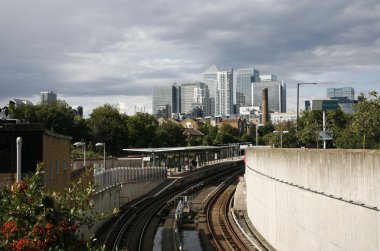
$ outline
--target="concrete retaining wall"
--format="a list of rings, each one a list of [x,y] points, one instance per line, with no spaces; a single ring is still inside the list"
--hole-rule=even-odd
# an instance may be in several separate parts
[[[247,210],[251,221],[256,228],[272,246],[279,250],[380,250],[380,151],[352,150],[322,150],[300,149],[257,149],[249,148],[246,155]]]
[[[119,209],[123,205],[135,199],[148,193],[162,183],[166,179],[165,178],[149,181],[142,181],[134,183],[123,184],[122,186],[115,186],[98,193],[94,197],[93,201],[96,206],[96,210],[98,213],[105,212],[112,212],[115,208]]]

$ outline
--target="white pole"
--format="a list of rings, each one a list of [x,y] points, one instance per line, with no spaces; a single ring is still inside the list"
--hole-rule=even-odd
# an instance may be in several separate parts
[[[17,137],[16,141],[17,149],[17,169],[16,182],[20,182],[21,180],[21,167],[22,145],[22,139],[21,137]]]
[[[106,168],[106,164],[105,151],[105,143],[103,144],[104,154],[104,166],[103,167],[105,171]]]
[[[323,110],[323,130],[324,134],[325,134],[325,129],[326,119],[325,115],[326,117],[325,112],[325,110]],[[324,144],[323,145],[325,150],[326,148],[326,140],[324,137]],[[325,136],[327,135],[325,135],[323,135]]]
[[[86,165],[86,145],[85,144],[83,145],[84,149],[83,147],[84,151],[84,168]]]
[[[256,147],[258,147],[258,125],[256,125]]]

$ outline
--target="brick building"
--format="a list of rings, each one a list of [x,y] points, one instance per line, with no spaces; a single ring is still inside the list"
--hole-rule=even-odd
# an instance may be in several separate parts
[[[4,175],[16,173],[17,158],[16,147],[16,137],[22,137],[22,157],[21,161],[22,175],[26,175],[34,172],[38,163],[43,162],[45,171],[43,183],[49,190],[62,191],[64,187],[68,186],[71,180],[70,175],[71,170],[70,151],[71,137],[65,136],[50,132],[46,129],[44,124],[12,124],[2,123],[0,126],[0,173]]]

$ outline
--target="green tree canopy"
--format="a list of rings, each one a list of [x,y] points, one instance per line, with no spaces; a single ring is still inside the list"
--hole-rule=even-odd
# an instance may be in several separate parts
[[[186,141],[184,133],[184,128],[181,126],[168,122],[158,126],[156,131],[157,145],[159,147],[175,147],[184,146],[186,145]]]
[[[158,125],[157,120],[151,115],[147,113],[136,113],[135,115],[128,117],[128,121],[129,139],[128,146],[140,148],[147,147],[154,147],[156,144],[156,132]]]
[[[377,97],[377,91],[373,91],[369,93],[369,98],[364,100],[356,105],[356,112],[353,119],[352,126],[352,130],[354,133],[362,138],[362,148],[374,148],[379,146],[380,134],[380,97]]]
[[[90,115],[88,122],[88,124],[92,138],[92,143],[94,144],[98,142],[106,144],[106,151],[112,154],[121,154],[123,148],[127,147],[128,141],[128,133],[127,120],[126,115],[120,114],[119,110],[113,106],[109,104],[104,105],[94,109]]]

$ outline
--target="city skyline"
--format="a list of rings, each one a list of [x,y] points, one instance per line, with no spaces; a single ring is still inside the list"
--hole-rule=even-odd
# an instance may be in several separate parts
[[[193,1],[189,3],[180,3],[169,0],[163,3],[130,1],[82,2],[67,1],[60,3],[42,1],[13,2],[3,1],[0,5],[0,28],[3,32],[0,41],[0,106],[5,106],[10,99],[26,99],[38,104],[40,91],[51,90],[58,94],[58,99],[66,100],[70,105],[82,105],[86,115],[94,108],[107,103],[117,104],[122,112],[130,114],[137,110],[151,111],[151,91],[154,86],[165,85],[176,82],[189,82],[202,81],[201,74],[207,67],[213,64],[224,67],[231,66],[235,69],[254,68],[265,74],[274,73],[287,84],[287,111],[295,110],[297,82],[318,82],[316,86],[301,86],[300,91],[300,104],[309,99],[325,97],[326,88],[352,86],[357,93],[380,89],[380,67],[377,62],[380,55],[380,18],[378,14],[380,3],[370,0],[363,2],[334,0],[321,5],[312,1],[302,2],[285,1],[215,2]],[[253,16],[251,9],[256,10]]]

